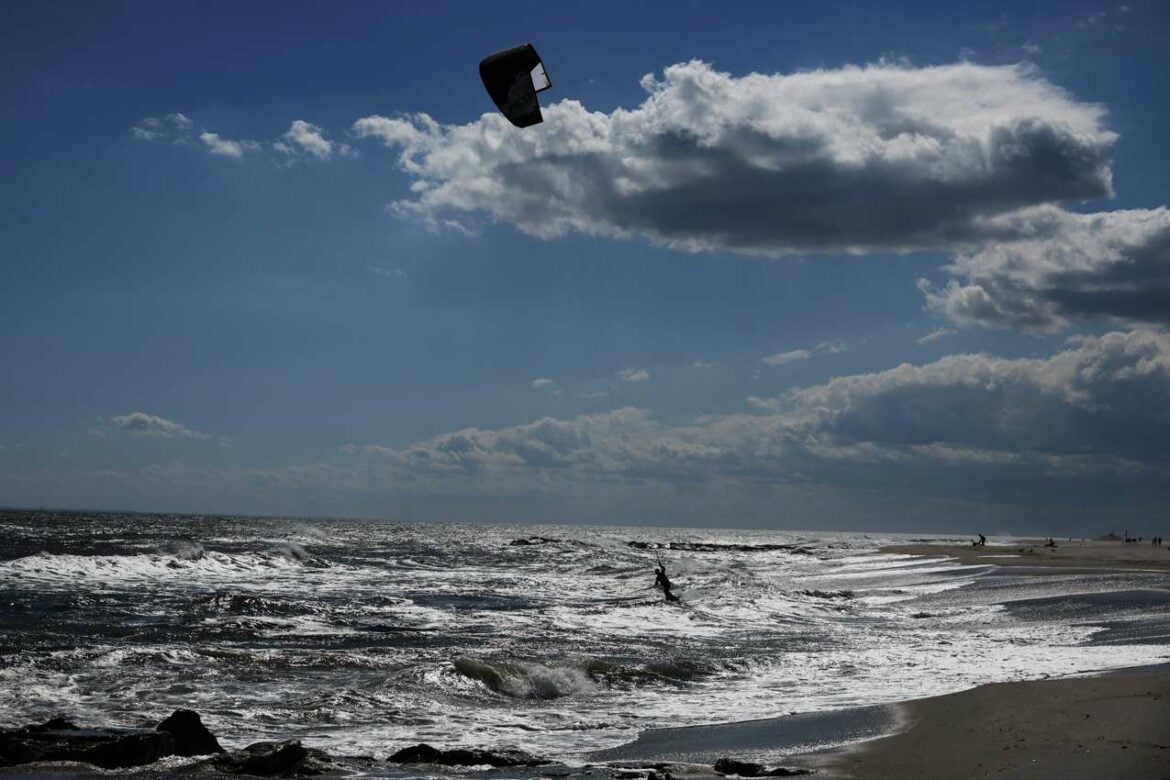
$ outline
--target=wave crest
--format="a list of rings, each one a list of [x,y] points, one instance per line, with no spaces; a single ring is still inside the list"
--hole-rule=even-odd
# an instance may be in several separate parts
[[[548,666],[536,663],[515,661],[490,663],[466,656],[460,656],[453,661],[454,669],[464,676],[480,682],[493,691],[513,698],[534,699],[552,699],[588,692],[596,687],[586,671],[574,666]]]

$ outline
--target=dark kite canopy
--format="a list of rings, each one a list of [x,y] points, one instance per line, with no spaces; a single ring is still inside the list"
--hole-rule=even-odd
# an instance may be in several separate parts
[[[499,110],[517,127],[527,127],[544,121],[536,94],[552,86],[542,61],[531,43],[494,53],[482,60],[479,66],[481,78],[488,93]]]

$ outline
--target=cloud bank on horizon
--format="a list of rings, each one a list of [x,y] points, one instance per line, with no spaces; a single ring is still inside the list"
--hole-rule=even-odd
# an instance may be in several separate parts
[[[1170,479],[1170,332],[1136,330],[1070,339],[1064,348],[1046,357],[1009,359],[982,354],[953,354],[923,365],[904,364],[884,371],[844,376],[767,398],[748,398],[749,412],[698,417],[678,424],[661,421],[649,409],[628,407],[565,419],[550,417],[496,429],[466,428],[398,447],[375,444],[347,444],[335,459],[266,470],[227,471],[172,463],[132,472],[79,475],[79,480],[142,491],[154,484],[184,489],[193,496],[230,495],[243,506],[260,495],[271,506],[285,497],[325,496],[401,509],[402,501],[468,500],[485,513],[497,504],[514,509],[535,500],[561,506],[565,520],[581,501],[603,516],[623,516],[634,505],[650,519],[657,513],[693,520],[692,512],[713,511],[740,495],[762,502],[780,497],[799,504],[853,492],[864,498],[874,487],[895,500],[905,520],[930,514],[935,502],[964,497],[1021,522],[1035,509],[1018,501],[1042,482],[1058,495],[1112,489],[1145,491]],[[114,419],[121,429],[148,435],[205,437],[167,420],[137,413]],[[639,497],[657,497],[650,507],[630,503]]]
[[[348,444],[346,451],[382,465],[400,481],[416,484],[432,478],[440,485],[452,477],[499,480],[517,472],[579,472],[577,476],[608,474],[630,478],[705,480],[727,477],[806,478],[810,470],[830,464],[936,464],[1035,464],[1048,471],[1080,474],[1086,467],[1107,464],[1135,471],[1150,469],[1170,475],[1170,334],[1143,329],[1074,339],[1064,349],[1046,358],[1008,359],[981,354],[952,355],[924,365],[903,364],[887,371],[838,377],[826,383],[796,389],[775,398],[748,398],[756,413],[709,416],[681,426],[658,423],[647,409],[627,408],[565,420],[550,418],[494,430],[468,428],[401,448]]]

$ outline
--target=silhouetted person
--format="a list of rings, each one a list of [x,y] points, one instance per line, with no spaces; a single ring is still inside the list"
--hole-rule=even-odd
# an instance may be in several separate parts
[[[656,576],[655,583],[655,587],[662,586],[666,602],[677,602],[681,600],[672,593],[672,585],[666,573],[665,564],[660,562],[659,567],[655,569]]]
[[[986,537],[982,533],[978,534],[979,538],[978,544],[976,545],[980,547],[985,546],[986,542]]]

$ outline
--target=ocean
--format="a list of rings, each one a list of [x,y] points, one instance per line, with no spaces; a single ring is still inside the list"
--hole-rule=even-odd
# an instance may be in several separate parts
[[[18,726],[62,714],[83,725],[153,725],[177,708],[195,709],[227,748],[262,740],[295,738],[336,755],[386,756],[418,741],[442,747],[516,747],[573,764],[587,753],[628,743],[644,730],[835,710],[963,690],[984,683],[1093,672],[1170,660],[1170,617],[1163,573],[1066,572],[1038,576],[1027,568],[976,566],[878,552],[881,546],[912,541],[967,542],[947,536],[676,528],[410,524],[362,521],[62,512],[0,511],[0,726]],[[664,562],[682,605],[668,605],[653,584],[657,561]],[[1012,555],[1011,540],[991,538]]]

